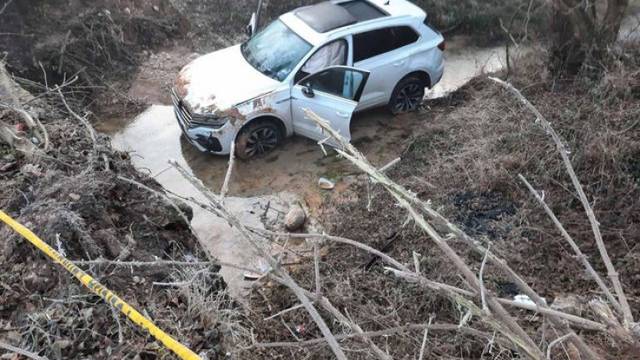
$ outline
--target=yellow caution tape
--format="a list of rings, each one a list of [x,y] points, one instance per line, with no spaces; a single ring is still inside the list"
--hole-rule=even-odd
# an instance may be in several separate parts
[[[202,360],[199,356],[160,329],[151,321],[144,316],[94,279],[68,260],[25,227],[0,210],[0,219],[52,259],[57,263],[61,265],[78,279],[86,287],[106,301],[106,302],[120,311],[132,321],[142,328],[146,330],[166,347],[172,351],[180,358],[184,360]]]

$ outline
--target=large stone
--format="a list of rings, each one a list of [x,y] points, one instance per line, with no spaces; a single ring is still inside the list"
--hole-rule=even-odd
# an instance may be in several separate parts
[[[285,228],[290,231],[294,231],[298,230],[304,226],[306,219],[306,214],[304,210],[300,205],[296,204],[291,207],[289,211],[286,215],[284,221]]]

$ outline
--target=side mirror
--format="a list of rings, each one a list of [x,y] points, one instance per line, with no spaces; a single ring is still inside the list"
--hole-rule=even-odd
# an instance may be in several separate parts
[[[308,83],[302,86],[302,92],[306,97],[313,98],[315,95],[310,83]]]
[[[257,28],[257,16],[255,12],[253,14],[252,12],[251,18],[248,25],[247,24],[246,30],[247,34],[249,37],[253,37],[255,35]]]

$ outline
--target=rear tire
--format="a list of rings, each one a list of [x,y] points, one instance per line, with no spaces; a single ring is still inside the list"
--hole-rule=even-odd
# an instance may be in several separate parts
[[[278,125],[274,122],[269,120],[253,122],[242,128],[236,139],[236,144],[235,153],[237,157],[246,160],[254,158],[268,153],[275,149],[282,141],[283,135]]]
[[[405,113],[417,110],[424,97],[426,84],[420,78],[413,76],[408,76],[399,81],[392,93],[388,106],[389,111],[394,115]]]

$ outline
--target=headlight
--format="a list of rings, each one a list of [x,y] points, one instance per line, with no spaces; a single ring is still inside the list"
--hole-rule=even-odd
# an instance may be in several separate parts
[[[192,118],[192,123],[195,125],[204,125],[209,126],[220,127],[227,123],[231,118],[230,116],[225,116],[221,117],[216,115],[208,115],[194,114]]]

